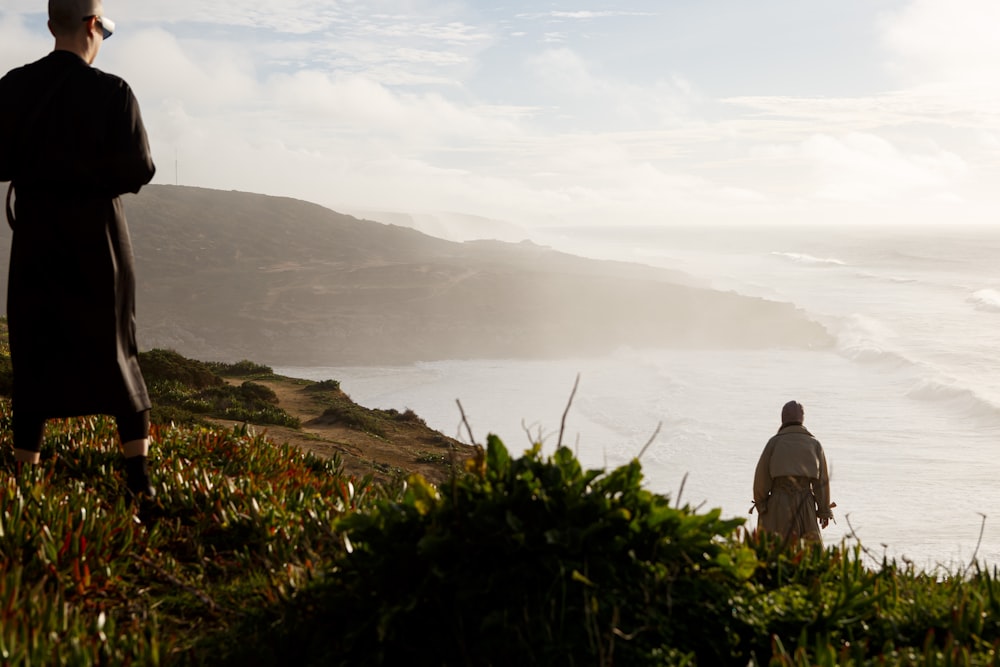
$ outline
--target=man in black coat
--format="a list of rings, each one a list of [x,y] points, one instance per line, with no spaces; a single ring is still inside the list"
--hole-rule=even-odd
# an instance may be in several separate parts
[[[55,39],[54,51],[39,61],[12,70],[0,80],[0,180],[12,182],[7,194],[7,217],[13,231],[8,290],[8,318],[13,376],[13,424],[15,456],[20,465],[38,462],[46,419],[92,414],[114,414],[124,452],[127,488],[133,496],[152,495],[147,466],[150,402],[138,362],[135,329],[135,282],[131,244],[119,194],[138,191],[152,179],[155,171],[137,102],[126,82],[91,66],[103,43],[114,31],[114,23],[103,15],[101,0],[49,0],[49,29]]]

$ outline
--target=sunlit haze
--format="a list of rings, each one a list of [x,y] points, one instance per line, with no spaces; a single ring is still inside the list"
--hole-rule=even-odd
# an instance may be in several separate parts
[[[710,223],[860,223],[993,222],[1000,208],[1000,46],[1000,4],[986,0],[919,0],[763,1],[567,3],[372,0],[336,2],[233,0],[106,0],[105,11],[119,26],[94,65],[128,80],[140,101],[159,170],[154,182],[240,190],[306,199],[340,211],[462,212],[524,225]],[[1,0],[0,65],[4,71],[39,58],[51,49],[43,0]]]

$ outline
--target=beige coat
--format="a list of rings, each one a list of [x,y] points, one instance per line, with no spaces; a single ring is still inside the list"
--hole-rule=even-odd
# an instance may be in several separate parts
[[[803,425],[794,423],[783,426],[767,443],[759,459],[754,480],[754,504],[759,514],[758,525],[761,529],[781,535],[787,539],[820,539],[819,519],[832,519],[828,466],[822,446]]]

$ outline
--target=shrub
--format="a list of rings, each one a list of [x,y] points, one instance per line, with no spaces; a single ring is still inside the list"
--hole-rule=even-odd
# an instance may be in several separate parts
[[[12,395],[13,380],[12,366],[8,350],[6,354],[0,353],[0,395],[8,397]]]
[[[194,399],[185,405],[198,405],[203,403],[206,407],[205,412],[223,418],[260,424],[271,424],[296,428],[300,426],[300,421],[275,405],[278,399],[274,392],[270,388],[247,380],[238,387],[227,385],[211,388],[199,393]]]
[[[471,463],[473,474],[457,477],[440,491],[412,475],[402,502],[381,501],[372,511],[343,517],[336,526],[347,533],[355,551],[330,565],[325,575],[304,588],[284,610],[265,646],[252,647],[257,664],[266,664],[269,656],[302,665],[390,665],[413,664],[458,665],[661,665],[689,656],[706,665],[747,664],[737,645],[743,624],[732,616],[729,600],[757,566],[753,551],[732,538],[742,519],[720,520],[718,509],[700,516],[688,507],[671,507],[667,498],[642,489],[638,461],[609,472],[583,471],[569,449],[560,448],[546,461],[537,446],[513,461],[499,439],[491,436],[487,453]]]
[[[414,423],[426,426],[426,422],[411,409],[406,409],[404,412],[397,415],[396,418],[399,422]]]
[[[341,387],[341,383],[337,380],[328,379],[312,383],[304,387],[306,391],[314,392],[323,391],[340,391]]]
[[[277,406],[278,398],[274,391],[268,387],[251,381],[245,381],[239,386],[224,384],[195,389],[176,380],[155,380],[148,385],[154,407],[151,413],[151,421],[162,424],[171,423],[191,425],[205,423],[205,417],[210,416],[259,424],[269,424],[299,428],[300,421]]]
[[[269,387],[250,381],[245,381],[240,386],[238,390],[239,397],[248,402],[259,403],[279,404],[279,400],[277,394]]]
[[[419,453],[415,460],[419,463],[434,463],[438,464],[449,465],[451,460],[448,454],[428,452],[424,451]]]
[[[218,362],[205,362],[206,366],[215,373],[221,376],[227,377],[234,376],[240,377],[245,376],[270,376],[274,374],[271,367],[245,359],[234,363]]]
[[[204,417],[189,410],[173,405],[160,405],[154,404],[151,409],[150,414],[150,419],[151,423],[165,425],[173,424],[187,426],[203,426],[208,424]]]
[[[47,429],[42,464],[14,477],[12,448],[0,448],[0,664],[14,666],[45,665],[182,665],[223,664],[216,659],[229,625],[279,588],[293,590],[315,562],[330,561],[343,547],[343,539],[329,528],[341,513],[355,510],[373,490],[370,479],[344,478],[339,460],[322,460],[287,445],[276,445],[242,427],[230,431],[155,427],[151,469],[157,497],[140,522],[121,494],[120,459],[113,417],[88,417],[52,421]],[[0,400],[0,434],[9,439],[10,402]]]
[[[379,412],[371,411],[351,403],[342,403],[327,408],[318,419],[324,423],[337,424],[356,429],[380,436],[384,436],[385,432],[375,415]]]
[[[8,333],[7,317],[0,317],[0,396],[12,396],[13,379]]]
[[[140,366],[147,383],[154,383],[158,381],[175,381],[185,386],[198,389],[222,385],[224,381],[210,369],[208,365],[202,362],[186,358],[173,350],[154,349],[139,354]]]

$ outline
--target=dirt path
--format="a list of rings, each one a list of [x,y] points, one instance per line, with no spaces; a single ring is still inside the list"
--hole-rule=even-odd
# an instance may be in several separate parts
[[[256,427],[272,441],[291,444],[325,458],[340,455],[346,472],[358,477],[373,473],[377,479],[386,480],[416,472],[437,485],[449,478],[453,460],[459,464],[474,453],[473,448],[427,427],[419,417],[410,413],[400,414],[393,411],[371,410],[357,405],[336,387],[317,388],[312,381],[279,377],[270,379],[247,378],[227,378],[228,382],[238,385],[248,379],[272,389],[278,397],[278,406],[301,421],[299,429],[269,425]],[[239,423],[227,420],[213,420],[217,423],[230,427]]]

